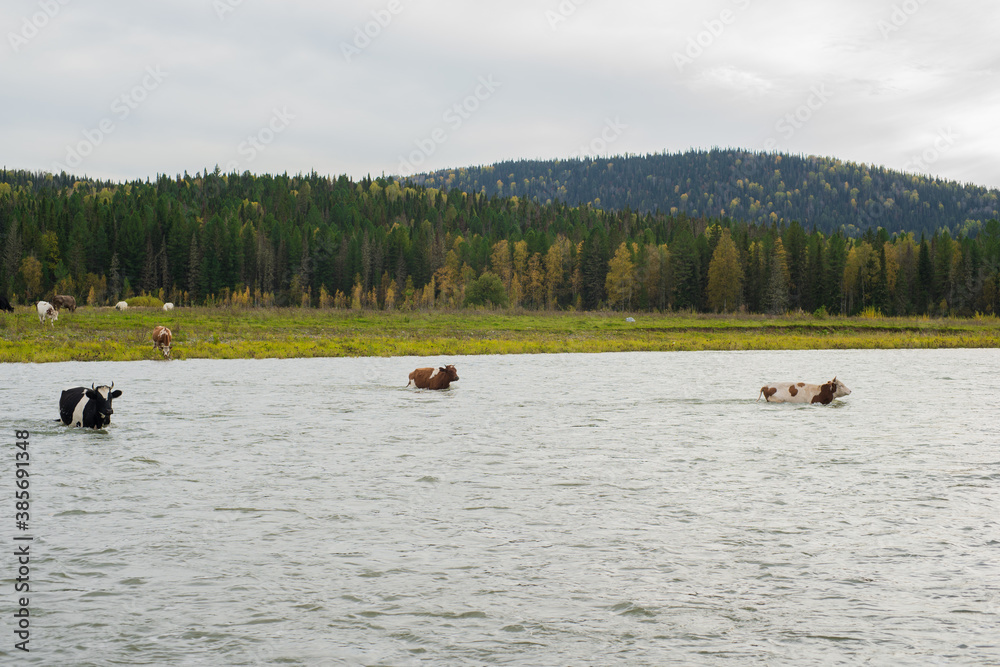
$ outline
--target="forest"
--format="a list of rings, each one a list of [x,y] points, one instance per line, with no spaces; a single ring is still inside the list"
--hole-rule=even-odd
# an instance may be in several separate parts
[[[352,309],[447,309],[475,306],[499,306],[532,310],[591,310],[780,313],[799,310],[811,313],[959,316],[1000,313],[1000,222],[987,219],[974,234],[892,232],[875,224],[855,238],[839,230],[829,233],[791,221],[745,222],[729,217],[696,217],[683,212],[614,210],[434,188],[386,178],[353,181],[345,176],[224,174],[216,170],[120,184],[44,173],[0,171],[0,293],[21,304],[58,294],[73,294],[80,304],[105,305],[143,293],[182,305],[281,306]]]
[[[501,196],[516,196],[542,203],[556,201],[611,210],[629,209],[643,213],[656,212],[692,217],[729,218],[759,224],[789,224],[794,220],[830,235],[838,231],[855,238],[871,227],[881,227],[892,233],[912,232],[930,235],[945,228],[953,236],[974,234],[990,219],[1000,217],[997,190],[830,158],[724,149],[715,150],[563,160],[523,160],[497,163],[489,166],[444,170],[412,177],[414,184]]]

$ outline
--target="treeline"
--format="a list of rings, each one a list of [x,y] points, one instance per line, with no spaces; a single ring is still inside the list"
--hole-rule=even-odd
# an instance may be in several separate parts
[[[730,218],[760,225],[799,223],[830,235],[838,231],[855,238],[871,227],[882,227],[891,233],[914,232],[929,235],[946,228],[952,236],[975,234],[987,220],[1000,216],[999,191],[823,157],[719,149],[715,150],[566,160],[527,160],[503,162],[488,166],[444,170],[411,178],[416,184],[502,196],[514,196],[539,202],[562,201],[574,206],[586,204],[609,210],[630,210],[712,218]]]
[[[538,309],[592,309],[781,312],[797,309],[852,314],[871,308],[890,315],[1000,313],[1000,223],[991,219],[973,236],[890,234],[884,229],[870,229],[858,238],[806,229],[797,222],[758,224],[674,214],[604,210],[414,186],[387,179],[352,181],[345,177],[227,174],[209,173],[158,178],[155,182],[107,183],[26,172],[0,171],[0,292],[22,303],[56,294],[73,294],[81,304],[105,305],[141,292],[181,304],[284,305],[351,308],[447,308],[486,304]]]

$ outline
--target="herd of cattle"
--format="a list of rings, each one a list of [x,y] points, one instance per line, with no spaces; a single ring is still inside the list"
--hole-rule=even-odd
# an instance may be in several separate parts
[[[113,390],[114,382],[109,386],[76,387],[62,392],[59,406],[61,423],[78,427],[100,429],[110,424],[110,418],[113,413],[112,400],[122,395],[122,390]],[[836,378],[821,385],[798,382],[785,382],[766,385],[761,388],[757,400],[762,397],[768,402],[781,403],[785,402],[828,405],[835,399],[850,395],[852,391]],[[410,373],[407,388],[411,384],[420,389],[441,390],[449,388],[450,384],[459,380],[455,366],[450,364],[436,368],[429,367],[419,368]],[[70,296],[55,295],[52,302],[40,301],[36,305],[41,324],[48,318],[54,327],[60,307],[75,312],[76,300]],[[152,334],[153,346],[162,352],[165,358],[169,358],[172,336],[170,329],[164,326],[156,326]],[[5,297],[0,297],[0,310],[10,312],[15,311]],[[121,301],[115,307],[119,312],[128,308],[127,302]],[[162,307],[166,312],[173,309],[173,303],[167,303]]]
[[[36,305],[37,312],[41,324],[47,319],[53,324],[58,320],[59,310],[65,308],[71,312],[75,312],[77,305],[74,297],[67,295],[54,295],[52,302],[38,301]],[[0,310],[12,313],[14,309],[7,298],[0,296]],[[128,302],[120,301],[113,307],[120,312],[128,309]],[[168,302],[163,305],[163,310],[168,312],[174,309],[174,304]]]
[[[101,429],[109,426],[113,412],[112,400],[119,397],[124,393],[120,390],[114,390],[114,382],[109,386],[92,384],[92,388],[80,387],[63,390],[59,403],[60,422],[64,425],[84,428]],[[413,383],[417,388],[439,390],[448,388],[451,382],[460,380],[454,365],[448,365],[438,368],[419,368],[410,373],[407,388]],[[169,349],[169,331],[164,327],[157,327],[157,331],[166,330],[166,345]]]
[[[99,429],[108,426],[113,413],[112,400],[122,395],[122,390],[114,390],[114,382],[109,386],[77,387],[63,391],[60,400],[60,420],[63,425]],[[762,386],[757,401],[762,396],[769,402],[785,402],[829,405],[834,399],[850,395],[852,391],[835,378],[830,382],[821,385],[787,382]],[[412,383],[416,388],[435,390],[448,389],[451,383],[460,380],[455,366],[451,364],[437,368],[425,367],[416,369],[409,374],[408,388]]]
[[[38,301],[36,305],[37,314],[42,325],[47,319],[54,328],[60,309],[68,309],[71,313],[76,311],[77,305],[74,297],[66,295],[54,295],[52,302]],[[172,339],[172,334],[169,328],[162,326],[156,326],[152,332],[153,348],[162,351],[165,358],[169,358]],[[0,311],[15,312],[13,308],[6,297],[0,296]],[[127,301],[120,301],[115,306],[115,310],[122,311],[128,309]],[[168,312],[174,309],[174,304],[168,302],[163,305],[163,310]]]

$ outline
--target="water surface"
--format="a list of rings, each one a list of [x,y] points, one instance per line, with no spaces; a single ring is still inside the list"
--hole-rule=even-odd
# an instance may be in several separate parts
[[[5,485],[13,481],[13,429],[32,430],[32,653],[15,657],[28,664],[552,665],[557,664],[1000,664],[1000,372],[1000,350],[652,353],[435,358],[206,361],[0,365]],[[70,430],[53,422],[62,388],[112,380],[123,392],[107,431]],[[854,393],[828,407],[755,403],[761,385],[779,380],[827,381],[836,374]],[[443,393],[404,388],[413,367],[455,362],[462,380]],[[4,547],[0,573],[5,609],[13,604],[14,561]],[[11,617],[5,612],[0,657],[14,656]]]

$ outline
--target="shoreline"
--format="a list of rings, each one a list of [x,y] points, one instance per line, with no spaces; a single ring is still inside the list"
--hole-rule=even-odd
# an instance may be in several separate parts
[[[237,309],[210,307],[178,308],[172,311],[137,308],[120,313],[111,308],[80,307],[74,314],[64,310],[55,325],[40,324],[34,311],[21,307],[14,314],[0,313],[0,363],[46,363],[66,361],[119,361],[164,360],[161,353],[153,349],[151,334],[156,324],[170,327],[174,335],[171,359],[237,359],[347,357],[453,356],[484,354],[583,353],[650,351],[880,349],[1000,348],[1000,318],[993,316],[965,319],[828,317],[820,319],[803,313],[782,316],[712,315],[676,313],[559,312],[462,310],[456,311],[358,311],[291,308]]]

